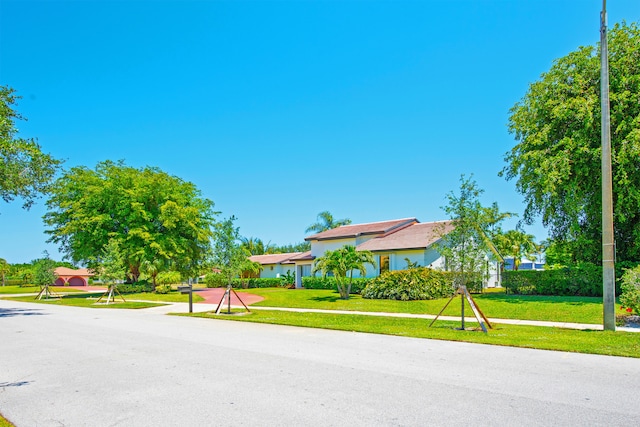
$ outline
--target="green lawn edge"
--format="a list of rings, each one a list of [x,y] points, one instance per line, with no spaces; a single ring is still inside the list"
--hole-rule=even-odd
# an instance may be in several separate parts
[[[14,425],[0,414],[0,427],[15,427]]]
[[[241,314],[241,311],[234,311],[236,315],[216,314],[212,312],[194,313],[171,313],[175,315],[220,320],[283,325],[290,326],[398,336],[423,339],[431,339],[546,350],[625,357],[640,358],[640,336],[636,333],[593,330],[576,330],[561,328],[496,324],[486,334],[480,331],[456,330],[460,322],[438,321],[432,327],[428,327],[431,320],[351,314],[306,313],[262,310]],[[478,326],[472,323],[466,326]]]
[[[75,295],[67,295],[61,298],[53,298],[36,300],[33,296],[12,297],[4,299],[15,301],[35,303],[42,304],[51,305],[70,306],[88,308],[100,308],[123,309],[140,309],[156,307],[164,305],[162,302],[151,302],[129,301],[123,302],[120,298],[116,298],[115,302],[109,304],[97,303],[97,296],[93,295]]]

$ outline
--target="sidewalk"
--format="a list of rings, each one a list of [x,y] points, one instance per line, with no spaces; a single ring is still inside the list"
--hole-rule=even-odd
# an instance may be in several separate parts
[[[253,306],[249,305],[264,299],[261,297],[251,298],[250,294],[242,294],[242,301],[252,310],[260,310],[283,311],[305,313],[324,313],[329,314],[354,315],[406,318],[412,318],[430,320],[434,319],[436,315],[426,314],[394,313],[384,312],[370,312],[339,310],[332,310],[297,308]],[[491,324],[503,324],[561,328],[581,330],[603,330],[603,324],[587,324],[564,322],[541,321],[531,320],[488,318]],[[204,292],[200,291],[196,293],[204,293],[205,301],[193,304],[193,313],[214,311],[224,290],[211,289]],[[164,305],[145,309],[145,312],[155,314],[188,313],[188,303],[182,303],[160,302]],[[640,327],[616,327],[616,331],[640,333]],[[440,316],[438,320],[451,321],[460,321],[460,316]],[[231,302],[231,308],[244,308],[233,295]],[[465,317],[465,322],[478,323],[474,317]],[[17,295],[5,294],[0,297],[24,296],[30,294],[21,294]],[[143,301],[159,303],[159,301]],[[223,309],[227,306],[226,302]]]
[[[407,318],[412,318],[430,320],[434,319],[436,315],[424,314],[394,313],[382,312],[371,312],[336,310],[310,309],[299,308],[249,306],[249,310],[282,311],[305,313],[324,313],[329,314],[352,315]],[[538,321],[532,320],[509,319],[489,318],[490,324],[503,324],[548,327],[553,327],[582,330],[603,330],[603,325],[599,324],[585,324],[565,322]],[[188,303],[171,303],[165,306],[146,309],[162,314],[188,312]],[[217,304],[197,303],[193,305],[193,313],[212,311],[216,309]],[[640,328],[622,327],[616,327],[617,331],[640,333]],[[460,317],[452,316],[441,316],[437,319],[448,321],[460,321]],[[474,323],[478,321],[473,317],[465,317],[465,322]],[[236,305],[232,304],[232,308],[245,308],[241,305]]]

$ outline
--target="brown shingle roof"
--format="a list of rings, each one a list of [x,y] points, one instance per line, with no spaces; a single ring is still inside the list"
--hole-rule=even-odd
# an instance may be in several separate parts
[[[312,260],[316,258],[315,257],[311,255],[311,251],[307,251],[302,253],[291,258],[290,257],[290,261]]]
[[[442,235],[448,233],[453,229],[453,225],[451,221],[436,221],[438,222],[420,223],[416,223],[400,230],[382,237],[375,238],[358,245],[357,249],[362,250],[375,251],[407,249],[427,248],[440,239]]]
[[[348,225],[329,230],[306,237],[305,240],[323,240],[356,237],[363,235],[378,234],[386,234],[407,226],[418,221],[416,218],[405,218],[401,219],[393,220],[369,223]]]
[[[250,260],[254,262],[257,262],[263,265],[268,264],[281,264],[289,262],[291,258],[301,254],[301,252],[296,252],[292,253],[271,254],[259,255],[254,255],[249,257],[249,261]]]

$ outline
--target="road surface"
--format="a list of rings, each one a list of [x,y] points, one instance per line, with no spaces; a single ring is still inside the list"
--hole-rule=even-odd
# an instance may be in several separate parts
[[[557,425],[640,425],[640,398],[637,389],[640,376],[640,359],[576,354],[357,333],[170,316],[162,315],[163,308],[139,310],[92,309],[12,302],[0,299],[0,412],[17,426],[198,426],[220,425],[269,426],[377,426],[472,425],[476,426]]]

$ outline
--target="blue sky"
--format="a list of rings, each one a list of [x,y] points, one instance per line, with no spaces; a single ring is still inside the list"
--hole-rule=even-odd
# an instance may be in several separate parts
[[[460,174],[474,175],[487,205],[495,200],[503,210],[522,213],[524,206],[514,184],[499,177],[504,155],[515,143],[506,126],[509,109],[524,96],[528,86],[550,67],[554,59],[599,40],[600,0],[298,1],[63,1],[0,0],[0,84],[14,87],[23,98],[17,108],[29,121],[18,123],[21,136],[37,138],[44,151],[65,160],[64,168],[81,165],[93,168],[99,161],[124,159],[131,167],[154,166],[193,183],[222,211],[221,217],[236,215],[241,234],[280,244],[302,242],[305,228],[324,210],[357,223],[411,217],[424,221],[444,219],[445,194],[458,188]],[[0,203],[0,257],[12,263],[30,261],[46,250],[56,259],[62,258],[54,245],[47,243],[41,218],[46,209],[43,198],[30,211],[21,210],[21,202]],[[609,25],[640,20],[638,0],[608,0]],[[524,228],[541,240],[547,235],[540,223]]]

